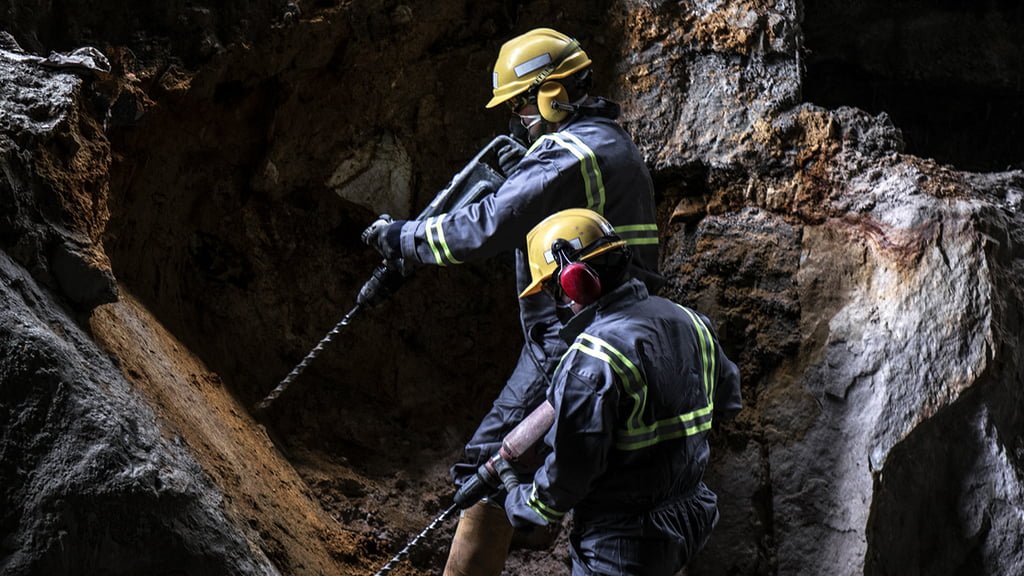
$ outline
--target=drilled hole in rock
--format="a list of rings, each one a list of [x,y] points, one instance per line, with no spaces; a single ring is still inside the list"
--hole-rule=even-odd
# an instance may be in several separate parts
[[[876,114],[886,112],[903,134],[907,152],[971,171],[997,171],[1024,166],[1024,40],[1019,32],[1024,24],[1024,6],[1009,0],[923,2],[919,0],[844,2],[804,2],[804,29],[807,53],[803,99],[827,107],[854,106]]]

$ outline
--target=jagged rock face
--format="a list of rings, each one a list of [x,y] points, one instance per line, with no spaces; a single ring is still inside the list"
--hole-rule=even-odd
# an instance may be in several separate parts
[[[659,194],[667,295],[714,317],[723,344],[742,369],[746,410],[715,433],[707,481],[720,495],[722,519],[711,542],[687,574],[1015,574],[1024,570],[1024,421],[1021,354],[1024,173],[971,174],[905,153],[906,137],[887,114],[804,103],[807,27],[827,18],[795,1],[688,1],[676,3],[621,1],[595,11],[579,3],[369,3],[305,6],[301,19],[285,21],[263,13],[250,21],[277,23],[231,45],[232,7],[210,13],[218,49],[161,66],[111,46],[116,74],[95,88],[111,142],[109,199],[100,169],[96,208],[109,201],[111,219],[89,219],[87,239],[110,254],[114,273],[248,405],[270,389],[339,318],[376,259],[356,238],[377,211],[412,215],[474,151],[504,127],[472,112],[487,98],[486,72],[502,39],[540,24],[577,34],[596,62],[600,88],[623,103],[624,120],[654,171]],[[498,262],[420,272],[385,308],[374,311],[333,344],[276,407],[270,421],[326,509],[362,539],[330,554],[363,565],[398,548],[444,506],[444,470],[509,371],[518,344],[510,277]],[[43,219],[19,219],[1,229],[4,248],[28,268],[41,261],[18,252]],[[536,574],[562,571],[563,547],[551,555],[513,555],[507,573]],[[411,573],[437,573],[446,540],[438,536],[411,560]],[[825,3],[844,16],[870,14],[874,3]],[[10,169],[0,203],[25,198]],[[977,13],[983,30],[1008,9],[997,3]],[[147,41],[147,57],[177,50],[173,43]],[[14,150],[7,163],[27,172],[32,157]],[[294,554],[281,544],[271,559],[279,566]],[[77,175],[81,165],[65,159],[64,171]],[[50,133],[19,144],[30,151]],[[122,316],[99,311],[108,326]],[[1019,54],[1013,46],[984,52]],[[51,193],[44,181],[32,197]],[[209,474],[220,485],[231,474]]]
[[[106,202],[110,160],[109,146],[100,129],[81,102],[80,79],[72,74],[45,70],[12,59],[18,52],[0,49],[0,163],[4,176],[0,183],[0,245],[47,286],[62,293],[77,306],[86,309],[116,299],[116,288],[107,257],[98,239],[106,227],[108,215]]]
[[[118,369],[62,309],[62,305],[36,286],[34,279],[5,254],[0,254],[0,411],[3,428],[0,438],[0,502],[0,532],[0,572],[7,574],[154,574],[180,572],[199,574],[273,574],[277,572],[259,550],[251,548],[233,523],[224,516],[222,497],[185,446],[161,437],[154,413],[141,400]]]
[[[747,1],[719,2],[688,1],[675,4],[664,3],[622,2],[618,25],[625,32],[616,70],[619,80],[616,97],[627,103],[624,122],[646,154],[648,163],[661,170],[688,168],[696,164],[715,168],[756,163],[764,153],[763,142],[757,141],[755,127],[799,102],[800,79],[797,1],[783,0],[772,2]]]

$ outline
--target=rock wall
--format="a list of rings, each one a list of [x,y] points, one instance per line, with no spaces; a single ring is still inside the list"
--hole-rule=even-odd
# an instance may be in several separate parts
[[[622,96],[651,161],[670,173],[665,186],[680,196],[668,227],[670,251],[662,268],[672,278],[668,294],[709,311],[743,370],[749,411],[723,437],[710,481],[725,493],[723,525],[692,573],[860,574],[921,573],[1015,573],[1024,561],[1015,537],[1021,523],[1020,412],[1020,356],[999,342],[1019,327],[1020,289],[1011,278],[1020,266],[1019,238],[1022,173],[972,176],[903,154],[903,139],[884,114],[874,118],[855,110],[799,105],[800,33],[793,3],[699,3],[628,7],[627,68]],[[660,86],[680,86],[677,98],[665,98]],[[1017,406],[993,418],[993,406]]]
[[[72,73],[46,69],[20,60],[25,54],[15,42],[9,41],[0,46],[0,99],[3,103],[0,119],[0,164],[4,177],[0,185],[0,246],[31,271],[37,280],[63,294],[76,306],[86,309],[116,299],[116,288],[109,261],[100,241],[108,220],[107,202],[110,160],[110,149],[101,129],[82,101],[81,80]]]
[[[0,415],[3,427],[0,437],[0,502],[0,532],[0,572],[7,574],[160,574],[181,571],[192,574],[278,574],[276,569],[223,512],[223,496],[184,445],[162,436],[152,410],[141,400],[119,370],[51,295],[38,287],[32,277],[5,254],[0,254]]]
[[[129,318],[166,327],[248,406],[272,387],[346,311],[375,259],[356,237],[376,212],[415,213],[479,147],[505,126],[476,112],[487,96],[486,72],[502,39],[542,24],[577,35],[596,62],[599,90],[623,102],[624,118],[656,176],[668,295],[714,317],[725,348],[742,369],[746,410],[714,433],[708,482],[721,496],[722,519],[711,542],[687,574],[1013,574],[1024,571],[1024,513],[1021,243],[1024,173],[971,173],[908,153],[905,135],[886,113],[807,101],[807,38],[848,38],[828,27],[827,6],[848,23],[886,21],[873,1],[811,7],[789,0],[619,1],[595,8],[581,2],[462,3],[444,2],[260,5],[242,22],[239,5],[133,10],[101,24],[75,6],[57,13],[0,9],[27,46],[70,47],[85,39],[100,39],[114,66],[113,74],[89,79],[0,65],[5,99],[1,125],[0,243],[50,294],[86,311],[116,295],[115,277],[133,294],[131,306],[106,305],[89,315],[97,338],[125,364],[147,357],[150,329],[122,341],[111,337]],[[374,311],[336,341],[279,402],[267,423],[322,508],[349,536],[323,550],[344,571],[386,559],[443,508],[448,494],[444,471],[510,370],[518,340],[509,272],[499,261],[449,270],[424,270],[385,308]],[[299,545],[271,529],[271,513],[248,507],[256,534],[239,527],[236,506],[208,506],[210,530],[237,544],[248,539],[252,556],[216,556],[209,564],[312,573],[333,561],[303,559]],[[230,497],[250,490],[232,479],[242,467],[230,446],[267,444],[259,429],[215,410],[236,433],[217,435],[215,425],[191,438],[192,469]],[[172,431],[190,427],[177,393],[154,396],[153,376],[130,377]],[[513,553],[508,574],[558,573],[564,566],[564,540],[552,553]],[[410,559],[408,573],[437,573],[450,532],[441,531]],[[13,414],[27,407],[12,364],[0,370],[1,407]],[[29,453],[19,427],[6,426],[3,467]],[[976,49],[987,57],[1020,53],[1007,36],[996,34]],[[922,68],[974,82],[969,58]],[[995,2],[964,20],[991,26],[1012,9]],[[30,550],[21,536],[3,540],[21,574]],[[151,353],[149,369],[173,382],[182,367]],[[68,246],[77,276],[60,273],[54,246]],[[204,492],[182,498],[183,515],[211,497]],[[121,556],[84,539],[81,554]],[[245,465],[277,470],[269,452]],[[77,367],[83,359],[59,355],[55,365]],[[131,410],[115,395],[109,411]],[[26,349],[60,349],[51,339]],[[19,285],[15,264],[4,289]],[[20,518],[35,518],[36,510],[18,506]]]

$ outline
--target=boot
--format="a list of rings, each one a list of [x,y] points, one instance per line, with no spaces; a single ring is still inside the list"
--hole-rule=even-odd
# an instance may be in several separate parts
[[[443,576],[500,576],[507,556],[513,533],[513,529],[501,507],[486,501],[481,501],[462,512],[451,546]]]

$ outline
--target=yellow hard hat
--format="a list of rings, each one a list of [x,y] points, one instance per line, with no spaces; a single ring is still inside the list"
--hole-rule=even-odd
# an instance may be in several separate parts
[[[580,46],[579,42],[557,31],[546,28],[538,28],[510,40],[502,45],[493,72],[493,98],[487,103],[486,108],[492,108],[520,94],[538,86],[546,80],[564,78],[589,66],[592,62]]]
[[[585,261],[611,250],[625,246],[626,242],[616,235],[612,226],[602,215],[587,209],[575,208],[558,212],[546,218],[535,226],[527,235],[527,251],[531,276],[531,283],[518,297],[523,298],[540,292],[544,284],[559,267],[560,263],[551,249],[559,239],[568,242],[574,250],[574,261]]]

